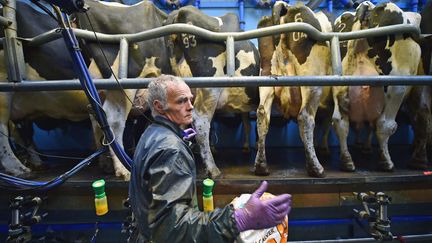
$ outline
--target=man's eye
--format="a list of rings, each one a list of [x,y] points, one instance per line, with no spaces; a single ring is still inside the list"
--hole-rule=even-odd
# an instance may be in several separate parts
[[[178,103],[178,104],[182,104],[187,102],[188,100],[188,98],[183,98],[179,100]]]
[[[189,102],[189,100],[192,104],[192,98],[190,98],[184,97],[186,98],[179,99],[177,103],[180,104],[184,104]]]

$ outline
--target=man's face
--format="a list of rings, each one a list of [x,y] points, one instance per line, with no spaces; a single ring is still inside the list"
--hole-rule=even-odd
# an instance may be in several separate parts
[[[185,83],[175,84],[172,83],[168,86],[167,91],[167,102],[168,108],[165,112],[165,116],[171,121],[177,124],[182,127],[186,127],[187,125],[191,124],[193,120],[192,113],[193,107],[192,103],[193,96],[189,87]]]

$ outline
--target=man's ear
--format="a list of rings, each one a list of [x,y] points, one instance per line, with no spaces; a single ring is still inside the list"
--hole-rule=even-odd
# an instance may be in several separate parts
[[[158,113],[163,115],[165,113],[163,107],[162,103],[158,100],[154,100],[153,103],[153,105],[155,109]]]

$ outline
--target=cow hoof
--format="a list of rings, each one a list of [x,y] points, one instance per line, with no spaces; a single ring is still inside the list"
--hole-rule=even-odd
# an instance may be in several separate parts
[[[254,169],[254,174],[258,176],[268,176],[270,174],[269,169],[267,165],[268,164],[262,163],[258,163],[260,164],[255,164]]]
[[[419,170],[424,170],[428,169],[427,161],[421,159],[415,158],[413,158],[409,161],[408,166],[409,168]]]
[[[324,170],[322,166],[318,166],[321,168],[319,168],[316,166],[312,166],[308,164],[307,163],[306,168],[307,173],[310,177],[323,178],[326,176]]]
[[[222,178],[222,174],[220,170],[216,167],[214,168],[208,169],[207,172],[208,176],[213,179],[220,179]]]
[[[103,155],[101,156],[99,156],[99,166],[104,173],[113,175],[115,171],[111,157],[112,156],[106,155],[107,156]]]
[[[378,164],[378,170],[380,171],[389,172],[393,172],[394,170],[394,164],[392,162],[384,161],[380,161]]]
[[[130,173],[126,173],[122,175],[121,174],[121,178],[125,181],[128,182],[126,181],[130,181],[131,174]]]
[[[346,163],[342,163],[341,170],[347,172],[354,172],[356,168],[355,167],[354,163],[352,162],[348,162]]]

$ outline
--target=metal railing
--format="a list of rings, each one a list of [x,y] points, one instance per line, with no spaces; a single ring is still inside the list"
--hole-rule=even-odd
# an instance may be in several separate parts
[[[342,72],[339,41],[380,36],[391,34],[411,34],[417,37],[421,37],[420,30],[416,26],[408,24],[402,24],[349,32],[329,32],[323,33],[306,23],[289,23],[280,25],[262,28],[243,32],[214,32],[198,27],[186,24],[173,24],[133,34],[117,34],[111,35],[79,29],[74,29],[76,37],[91,41],[96,41],[95,34],[101,43],[120,43],[120,63],[118,76],[123,88],[129,89],[136,88],[145,88],[151,79],[141,78],[127,79],[128,51],[129,44],[179,33],[193,34],[214,41],[225,41],[227,54],[227,77],[201,77],[185,78],[186,82],[193,87],[218,87],[251,86],[317,86],[360,85],[432,85],[432,76],[342,76]],[[278,77],[264,76],[233,77],[235,68],[234,42],[288,32],[304,32],[310,37],[318,41],[330,41],[333,75],[323,76],[282,76]],[[0,92],[17,91],[59,90],[80,89],[79,82],[75,80],[51,80],[50,82],[42,81],[0,83]],[[31,38],[8,37],[4,38],[20,41],[23,45],[36,46],[44,44],[62,37],[59,29],[55,29]],[[103,89],[115,89],[119,87],[118,83],[112,79],[95,80],[96,87]],[[24,73],[20,68],[25,60],[19,56],[7,61],[8,65],[17,70],[11,73]],[[11,41],[2,41],[7,45]],[[15,1],[9,0],[8,4]],[[8,78],[12,81],[21,81],[15,80]],[[6,56],[10,59],[11,55]]]

